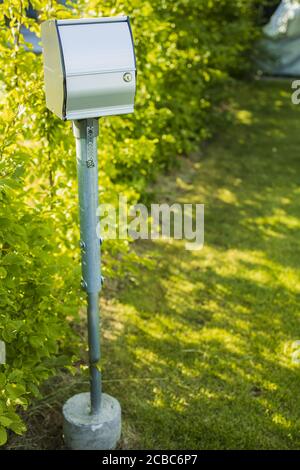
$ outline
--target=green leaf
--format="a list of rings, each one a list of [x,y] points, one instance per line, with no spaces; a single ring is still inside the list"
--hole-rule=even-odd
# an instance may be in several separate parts
[[[35,348],[39,348],[43,346],[43,338],[41,338],[38,336],[30,336],[29,339],[30,344]]]
[[[19,265],[24,263],[24,257],[18,254],[14,253],[8,253],[3,259],[2,263],[5,265]]]
[[[5,386],[6,382],[6,377],[4,373],[0,373],[0,390]]]
[[[0,446],[5,444],[7,441],[7,434],[6,429],[2,426],[0,426]]]
[[[4,279],[7,275],[7,272],[5,268],[1,267],[0,268],[0,279]]]
[[[7,394],[8,396],[11,400],[15,400],[20,397],[26,393],[26,389],[25,388],[22,384],[13,383],[11,384],[7,384],[6,389]]]
[[[0,416],[0,425],[2,425],[6,427],[9,427],[11,425],[12,421],[11,419],[6,416]]]
[[[22,435],[26,430],[26,425],[20,420],[22,419],[17,419],[17,420],[11,423],[9,427],[12,431],[19,435]]]

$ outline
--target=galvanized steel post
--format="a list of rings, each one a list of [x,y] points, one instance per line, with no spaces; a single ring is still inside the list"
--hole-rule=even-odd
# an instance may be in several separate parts
[[[79,205],[80,227],[80,242],[82,261],[82,286],[87,294],[88,339],[89,349],[91,413],[95,415],[100,412],[101,402],[101,374],[99,369],[100,351],[99,300],[99,293],[101,289],[100,245],[96,230],[98,222],[97,210],[98,206],[98,173],[97,150],[97,138],[99,131],[99,124],[96,118],[73,121],[73,131],[76,141]]]

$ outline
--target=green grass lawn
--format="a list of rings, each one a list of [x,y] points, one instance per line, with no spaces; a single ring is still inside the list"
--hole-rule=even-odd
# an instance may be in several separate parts
[[[300,117],[298,107],[291,104],[289,82],[257,82],[237,86],[235,99],[231,105],[235,121],[197,155],[183,161],[179,170],[157,182],[153,190],[154,201],[205,203],[205,245],[202,251],[185,251],[183,241],[163,241],[136,243],[139,255],[150,257],[155,264],[154,270],[141,268],[136,277],[117,289],[108,289],[108,297],[102,300],[103,330],[104,390],[118,398],[123,409],[123,429],[121,448],[175,449],[300,449],[300,367],[292,359],[293,343],[300,338],[300,185]],[[37,422],[55,421],[57,427],[49,425],[41,443],[32,428],[27,436],[12,441],[12,447],[60,447],[54,437],[60,434],[60,407],[66,397],[78,389],[77,384],[65,386],[66,379],[56,378],[58,394],[53,402],[50,398],[34,405],[29,415],[35,427]]]

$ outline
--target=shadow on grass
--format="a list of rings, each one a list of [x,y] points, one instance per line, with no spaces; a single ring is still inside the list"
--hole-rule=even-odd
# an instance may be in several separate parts
[[[300,338],[299,305],[300,280],[298,270],[300,258],[299,147],[298,111],[290,105],[288,85],[259,83],[252,97],[246,87],[239,98],[252,120],[239,123],[210,146],[204,159],[194,163],[196,168],[188,190],[178,192],[176,183],[165,186],[165,181],[153,191],[160,203],[166,197],[173,202],[194,202],[205,203],[205,247],[202,252],[186,252],[181,243],[143,243],[141,251],[158,261],[153,272],[142,272],[135,286],[129,286],[120,293],[106,320],[118,318],[119,327],[109,326],[108,330],[116,332],[105,342],[106,374],[121,380],[116,384],[108,382],[107,387],[122,403],[125,420],[135,438],[124,445],[154,448],[249,448],[288,449],[299,447],[299,370],[291,360],[293,341]],[[236,109],[237,121],[241,113]]]

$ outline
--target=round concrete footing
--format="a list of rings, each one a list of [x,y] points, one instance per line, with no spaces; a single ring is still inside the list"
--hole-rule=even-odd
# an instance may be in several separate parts
[[[114,449],[116,446],[121,434],[121,409],[118,401],[109,395],[103,393],[102,396],[100,413],[97,415],[90,415],[90,393],[80,393],[72,397],[64,404],[63,408],[64,426],[64,439],[67,447],[76,450],[107,450]]]

